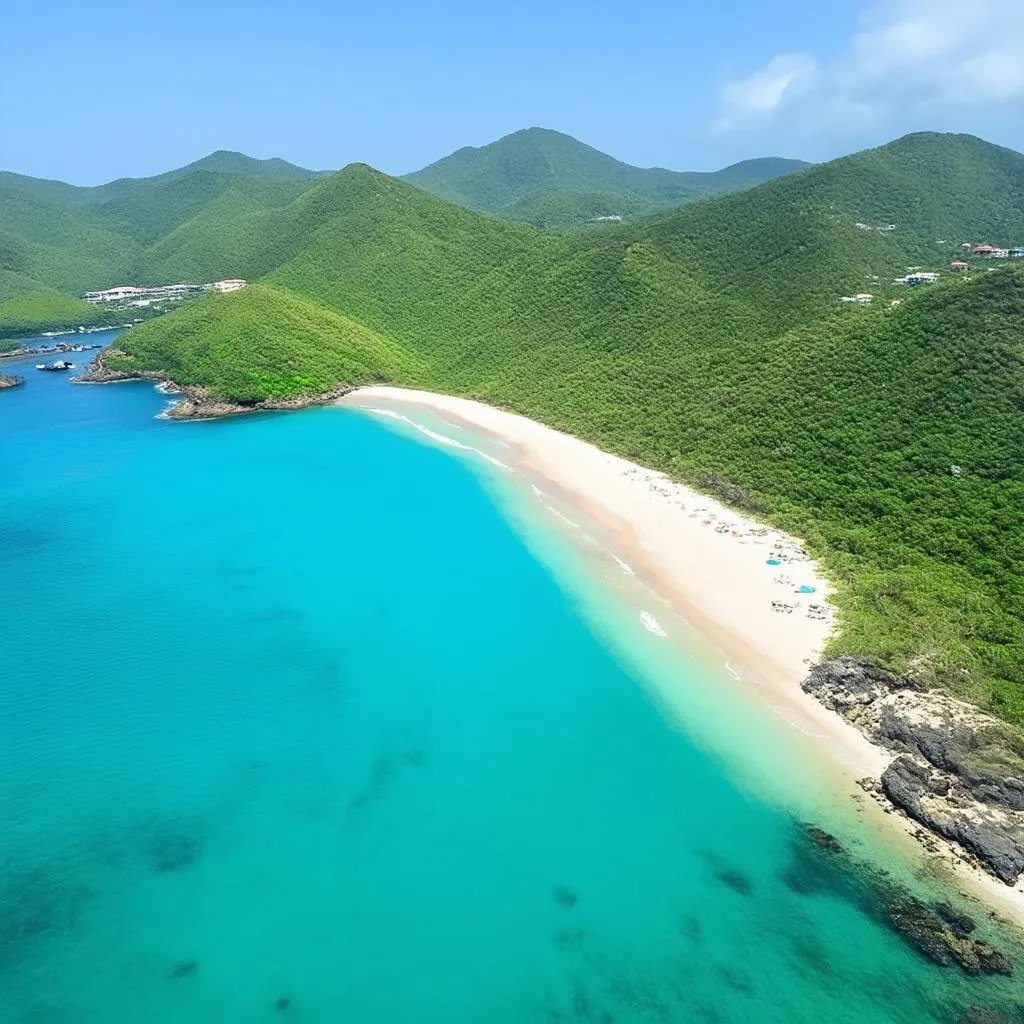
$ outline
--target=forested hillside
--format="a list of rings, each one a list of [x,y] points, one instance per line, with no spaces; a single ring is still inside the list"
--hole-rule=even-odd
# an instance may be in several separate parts
[[[94,323],[95,315],[69,319],[82,292],[123,284],[156,284],[180,281],[201,282],[239,275],[239,254],[247,249],[246,225],[267,212],[288,205],[315,182],[319,175],[279,160],[255,160],[238,153],[218,152],[183,168],[150,178],[120,180],[87,189],[0,171],[0,334]],[[63,292],[65,316],[49,319],[47,313],[55,308],[51,292]],[[35,301],[7,307],[8,299],[35,295]],[[31,310],[37,311],[41,319],[32,319]]]
[[[243,400],[383,379],[476,397],[509,406],[692,483],[714,474],[746,490],[750,508],[805,537],[839,585],[840,631],[833,648],[908,669],[1024,724],[1024,532],[1016,526],[1024,493],[1024,269],[969,258],[969,271],[914,290],[894,282],[911,264],[942,270],[973,241],[1024,245],[1024,157],[966,137],[920,135],[734,195],[690,205],[628,226],[555,235],[448,204],[362,165],[352,165],[246,228],[246,264],[271,287],[218,299],[138,328],[121,339],[112,366],[155,369]],[[867,308],[840,300],[862,290],[877,296]]]
[[[259,276],[278,264],[260,257],[262,238],[267,236],[275,212],[289,206],[326,175],[277,160],[257,160],[236,152],[219,151],[184,167],[151,178],[121,179],[96,187],[81,187],[0,171],[0,332],[29,332],[69,325],[67,319],[32,321],[26,311],[54,308],[46,294],[60,291],[67,299],[119,284],[199,283],[223,278]],[[480,196],[498,196],[486,209],[509,205],[504,214],[521,220],[558,225],[584,222],[615,208],[628,215],[710,194],[742,188],[802,165],[789,161],[750,161],[714,174],[688,174],[628,167],[559,133],[530,130],[479,151],[462,151],[422,172],[422,183],[446,193],[448,179],[460,181],[458,201],[478,207]],[[5,310],[2,304],[12,297],[38,293],[38,301]],[[467,152],[484,155],[466,162]]]
[[[809,166],[801,161],[770,158],[746,161],[717,172],[678,172],[660,168],[642,169],[621,162],[566,135],[549,129],[529,128],[512,134],[483,147],[466,147],[421,170],[405,176],[404,180],[440,197],[478,211],[494,213],[546,227],[562,227],[582,224],[601,216],[616,215],[631,219],[661,207],[681,205],[702,198],[736,191]]]

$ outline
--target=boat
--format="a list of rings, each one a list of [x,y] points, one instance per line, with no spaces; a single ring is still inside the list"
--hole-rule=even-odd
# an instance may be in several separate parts
[[[75,368],[75,363],[64,360],[60,360],[48,365],[44,363],[36,364],[36,370],[45,371],[53,372],[70,370]]]

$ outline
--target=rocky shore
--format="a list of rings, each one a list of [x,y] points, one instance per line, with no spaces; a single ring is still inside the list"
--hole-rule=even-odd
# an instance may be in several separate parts
[[[331,404],[354,389],[348,385],[340,385],[327,392],[306,394],[246,403],[228,400],[214,394],[202,387],[178,385],[159,371],[111,369],[105,365],[101,353],[88,366],[86,372],[77,378],[77,383],[111,383],[130,380],[147,380],[164,385],[167,394],[181,395],[181,399],[166,412],[166,418],[178,420],[205,420],[270,411],[297,410],[310,407]]]
[[[8,375],[0,374],[0,390],[14,388],[24,384],[25,380],[24,376],[14,375]]]
[[[889,927],[921,955],[939,966],[958,968],[968,975],[1013,975],[1014,964],[1010,954],[994,947],[987,938],[999,939],[984,919],[977,921],[963,907],[944,901],[927,902],[883,871],[849,853],[834,836],[812,824],[803,824],[791,847],[791,862],[782,880],[796,893],[803,895],[827,891],[860,907],[866,914]],[[1019,956],[1019,950],[1014,946],[1012,956]]]
[[[902,677],[846,657],[816,665],[802,685],[804,690],[895,756],[871,787],[903,813],[938,836],[956,845],[968,860],[976,863],[1008,885],[1014,885],[1024,870],[1024,741],[1012,728],[963,701],[928,690],[912,676]]]

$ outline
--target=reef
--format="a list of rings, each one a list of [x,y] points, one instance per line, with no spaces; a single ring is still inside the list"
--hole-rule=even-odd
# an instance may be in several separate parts
[[[914,676],[899,677],[883,669],[844,657],[813,667],[802,688],[860,730],[876,744],[896,755],[877,782],[877,790],[895,807],[939,837],[958,845],[962,851],[1006,884],[1013,885],[1024,870],[1024,738],[1006,724],[953,697],[929,690]]]
[[[92,889],[68,876],[64,867],[36,866],[18,867],[2,863],[0,873],[0,973],[15,968],[40,942],[68,934],[77,926],[86,903],[94,897]]]
[[[197,859],[199,852],[198,843],[191,837],[178,832],[165,832],[161,831],[151,837],[147,847],[147,854],[150,865],[156,873],[164,873],[180,871],[188,867]]]
[[[577,905],[579,898],[576,892],[566,886],[558,885],[552,888],[552,897],[557,905],[565,909],[572,909]]]
[[[740,871],[733,869],[724,869],[716,872],[717,879],[730,889],[742,895],[750,895],[753,890],[753,885],[749,878]]]
[[[1013,966],[1008,956],[995,948],[984,938],[976,936],[977,924],[968,914],[946,901],[928,903],[905,886],[871,865],[852,857],[835,838],[815,826],[803,825],[791,848],[791,863],[782,877],[791,890],[799,894],[829,891],[854,904],[871,917],[887,925],[922,956],[943,967],[957,967],[970,975],[1012,975]]]

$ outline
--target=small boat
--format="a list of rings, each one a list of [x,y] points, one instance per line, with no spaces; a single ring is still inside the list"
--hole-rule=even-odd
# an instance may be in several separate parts
[[[44,363],[36,364],[36,369],[42,371],[55,372],[71,370],[75,368],[75,363],[64,360],[60,360],[48,365]]]

